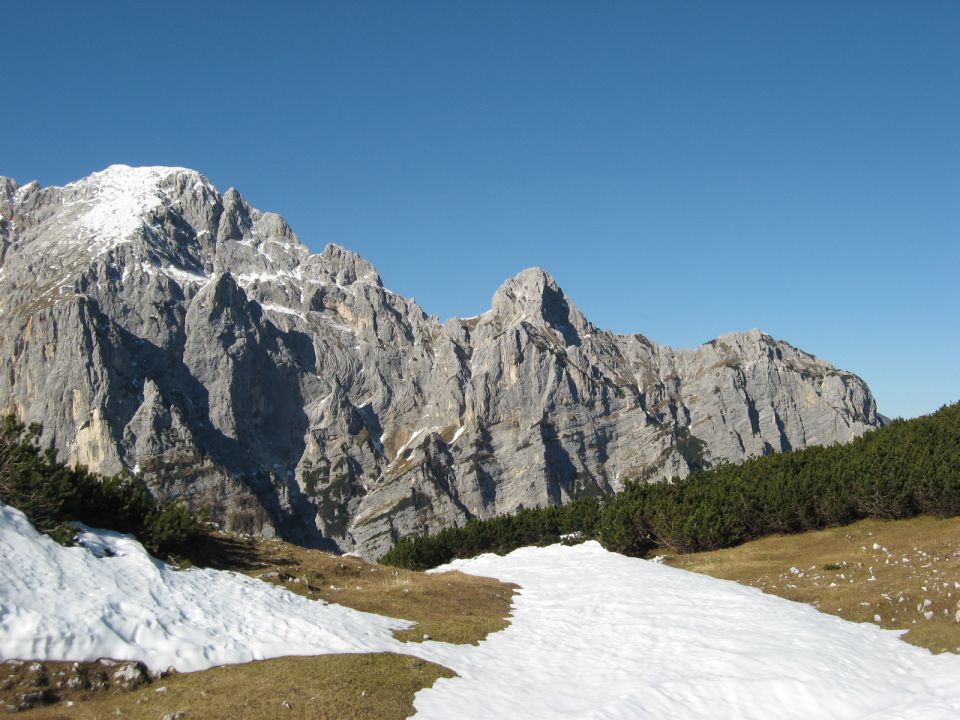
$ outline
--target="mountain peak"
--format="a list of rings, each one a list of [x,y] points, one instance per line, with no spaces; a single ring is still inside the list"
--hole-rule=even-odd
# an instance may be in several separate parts
[[[365,281],[382,288],[381,278],[372,264],[355,252],[344,247],[333,243],[328,243],[320,255],[321,260],[328,267],[336,282],[344,286],[353,284],[358,281]]]
[[[510,314],[517,310],[521,313],[533,307],[539,307],[546,292],[562,293],[554,278],[546,271],[538,266],[525,269],[503,282],[494,294],[492,302],[494,310],[503,314]]]
[[[140,179],[149,178],[164,178],[176,174],[185,174],[195,176],[201,176],[196,170],[177,166],[132,166],[121,163],[108,165],[104,170],[94,172],[77,182],[94,181],[106,178],[136,178]]]
[[[526,269],[504,282],[493,296],[492,307],[494,314],[507,318],[545,323],[561,332],[569,344],[578,344],[581,335],[590,331],[590,324],[580,312],[566,297],[563,291],[552,276],[542,268],[534,267]]]
[[[172,191],[205,190],[217,193],[216,189],[208,179],[198,172],[187,168],[167,166],[130,166],[122,164],[113,164],[101,171],[95,172],[84,178],[70,183],[65,187],[81,191],[88,190],[101,202],[121,197],[135,197],[147,195],[165,195]]]
[[[78,238],[92,241],[100,249],[109,249],[129,239],[149,223],[152,214],[164,206],[188,196],[201,199],[202,204],[214,204],[219,201],[219,194],[210,181],[196,171],[177,167],[134,167],[117,164],[56,189],[62,194],[64,204],[71,209],[63,215],[62,220],[75,226]]]

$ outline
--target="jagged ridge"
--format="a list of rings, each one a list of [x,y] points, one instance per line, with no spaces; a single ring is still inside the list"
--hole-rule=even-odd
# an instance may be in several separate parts
[[[357,254],[333,244],[311,255],[280,216],[255,210],[232,188],[222,195],[201,175],[188,169],[113,167],[59,189],[0,179],[0,405],[45,426],[45,439],[70,459],[105,473],[123,469],[140,474],[158,494],[208,504],[225,527],[257,533],[279,532],[296,541],[377,555],[403,535],[580,496],[617,491],[628,478],[661,479],[712,463],[811,445],[847,441],[879,423],[872,396],[863,381],[760,331],[725,335],[694,350],[674,350],[637,335],[616,335],[594,327],[546,272],[526,269],[495,291],[491,310],[476,318],[439,321],[410,300],[385,289],[375,269]]]

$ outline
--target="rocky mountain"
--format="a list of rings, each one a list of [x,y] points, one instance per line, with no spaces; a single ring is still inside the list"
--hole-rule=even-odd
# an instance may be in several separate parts
[[[591,325],[544,270],[527,269],[498,288],[489,311],[478,317],[438,322],[415,303],[386,289],[372,265],[335,244],[311,255],[280,216],[252,209],[234,188],[221,195],[204,176],[187,169],[113,167],[60,188],[0,180],[0,408],[44,424],[44,439],[66,458],[105,473],[125,471],[141,476],[158,495],[208,506],[225,528],[252,533],[279,533],[296,542],[377,556],[403,535],[586,495],[615,492],[629,479],[660,480],[720,461],[735,462],[752,455],[850,440],[880,423],[870,391],[861,379],[757,330],[725,335],[693,350],[674,350],[637,335],[616,335]]]

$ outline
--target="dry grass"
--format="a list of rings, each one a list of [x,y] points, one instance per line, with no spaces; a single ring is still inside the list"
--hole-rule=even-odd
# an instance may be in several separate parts
[[[721,551],[676,556],[666,559],[670,565],[754,586],[772,594],[813,605],[821,611],[858,622],[873,622],[885,628],[908,630],[902,639],[936,653],[960,651],[960,518],[944,519],[922,517],[900,521],[866,520],[853,525],[797,535],[769,537]]]
[[[242,665],[224,666],[201,672],[173,675],[125,693],[106,693],[88,701],[37,708],[16,714],[26,720],[96,720],[115,717],[136,720],[157,720],[183,712],[182,719],[243,720],[278,718],[293,720],[341,720],[379,718],[407,718],[412,712],[413,697],[418,690],[431,686],[438,677],[453,677],[452,672],[438,665],[407,656],[384,653],[380,654],[334,655],[305,658],[281,658]]]
[[[202,672],[172,675],[129,689],[117,686],[96,662],[81,668],[93,681],[78,689],[58,680],[60,671],[73,672],[72,664],[42,663],[44,671],[31,674],[28,665],[7,667],[7,687],[0,685],[0,700],[13,705],[24,693],[46,690],[61,702],[23,712],[22,718],[87,719],[113,717],[157,720],[183,712],[183,718],[228,718],[236,720],[267,718],[404,718],[413,713],[413,695],[439,678],[455,676],[449,669],[408,656],[384,653],[292,657],[221,667]],[[395,633],[400,640],[420,641],[426,638],[455,643],[476,643],[507,625],[515,586],[457,573],[430,575],[380,566],[352,557],[341,557],[280,542],[219,535],[202,542],[193,554],[194,563],[241,572],[285,587],[299,594],[369,612],[416,621],[415,628]]]
[[[495,580],[454,573],[431,575],[377,565],[355,557],[337,556],[277,541],[217,536],[195,555],[198,561],[213,567],[236,570],[285,587],[301,595],[343,605],[360,610],[418,622],[414,629],[395,632],[399,640],[416,641],[425,638],[454,643],[477,643],[490,633],[506,628],[515,586]]]

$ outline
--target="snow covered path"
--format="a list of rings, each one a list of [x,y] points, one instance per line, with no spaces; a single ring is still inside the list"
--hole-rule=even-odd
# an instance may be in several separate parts
[[[521,585],[511,626],[474,648],[428,643],[416,654],[454,669],[461,677],[442,681],[416,695],[417,718],[622,718],[631,720],[677,718],[829,718],[952,719],[960,716],[960,656],[936,655],[898,640],[896,633],[865,624],[854,624],[747,587],[607,552],[594,542],[573,547],[524,548],[504,557],[487,555],[445,566],[472,574],[494,577]]]
[[[125,535],[101,530],[84,533],[83,541],[101,555],[107,550],[115,556],[99,558],[85,547],[64,548],[36,531],[19,511],[0,503],[0,659],[93,660],[102,657],[142,661],[153,670],[172,666],[181,671],[201,670],[217,665],[290,655],[313,655],[343,652],[401,651],[403,646],[392,637],[391,629],[409,627],[411,623],[313,601],[258,580],[234,573],[209,570],[175,571],[149,556],[138,542]]]

